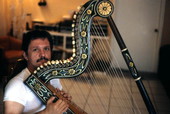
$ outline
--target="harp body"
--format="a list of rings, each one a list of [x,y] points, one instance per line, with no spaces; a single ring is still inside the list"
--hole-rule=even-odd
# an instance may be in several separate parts
[[[24,83],[40,98],[43,103],[46,103],[48,99],[52,96],[53,96],[53,92],[55,92],[50,86],[49,88],[47,84],[51,79],[60,78],[72,78],[76,77],[80,75],[84,72],[86,68],[89,63],[91,55],[91,47],[90,32],[92,21],[92,19],[96,16],[102,17],[103,18],[107,18],[107,19],[112,30],[115,36],[121,50],[126,63],[132,76],[135,80],[143,98],[149,113],[156,113],[147,93],[142,83],[141,78],[138,74],[137,70],[133,61],[126,47],[116,26],[113,21],[111,16],[113,12],[114,8],[113,4],[108,0],[90,0],[85,4],[81,7],[80,11],[74,16],[74,21],[72,33],[73,38],[72,42],[73,46],[73,53],[72,57],[71,57],[66,60],[53,60],[46,63],[37,68],[37,70],[32,75],[28,77]],[[86,112],[82,110],[82,109],[71,102],[70,105],[69,109],[71,113],[81,114],[86,113]],[[60,98],[61,96],[57,94],[56,99]]]

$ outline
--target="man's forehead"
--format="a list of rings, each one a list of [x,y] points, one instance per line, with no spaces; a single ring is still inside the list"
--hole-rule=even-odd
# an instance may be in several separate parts
[[[38,38],[31,39],[31,41],[38,40],[48,40],[48,38],[46,37],[36,37]]]
[[[30,43],[32,42],[36,42],[41,41],[50,43],[48,42],[50,41],[46,38],[35,38],[37,39],[32,39]]]
[[[48,39],[39,39],[41,38],[32,40],[31,41],[29,46],[32,45],[30,46],[35,45],[35,46],[42,45],[46,45],[50,46],[50,41],[49,43]]]

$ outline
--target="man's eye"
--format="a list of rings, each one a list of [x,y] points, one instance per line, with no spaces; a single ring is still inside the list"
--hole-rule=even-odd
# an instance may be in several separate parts
[[[34,48],[36,49],[33,49],[33,51],[37,51],[39,49]]]
[[[49,51],[51,49],[49,48],[45,48],[46,51]]]

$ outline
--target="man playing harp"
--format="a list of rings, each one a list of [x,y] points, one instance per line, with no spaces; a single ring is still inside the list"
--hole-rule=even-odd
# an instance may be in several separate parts
[[[23,38],[22,47],[23,52],[24,50],[23,56],[24,58],[27,62],[27,67],[24,69],[12,79],[10,80],[5,89],[4,98],[4,110],[5,114],[10,114],[14,113],[16,114],[27,113],[31,113],[31,114],[35,113],[50,114],[55,113],[60,114],[67,111],[68,107],[69,107],[68,103],[61,99],[57,100],[55,103],[53,102],[55,98],[51,97],[48,101],[46,106],[42,103],[34,93],[23,83],[25,79],[27,79],[30,75],[37,67],[50,60],[51,60],[51,58],[53,43],[52,37],[48,32],[44,31],[35,30],[26,33]],[[53,87],[57,88],[56,91],[60,91],[62,89],[62,85],[60,83],[59,79],[53,79],[49,82]],[[62,91],[61,92],[66,99],[71,100],[71,96],[70,96],[66,93]]]

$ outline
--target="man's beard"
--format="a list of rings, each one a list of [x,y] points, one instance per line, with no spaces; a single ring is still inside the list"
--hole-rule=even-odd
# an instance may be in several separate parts
[[[41,62],[39,61],[44,60],[48,61],[50,59],[43,57],[41,57],[41,58],[36,61],[37,62]]]

